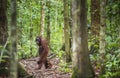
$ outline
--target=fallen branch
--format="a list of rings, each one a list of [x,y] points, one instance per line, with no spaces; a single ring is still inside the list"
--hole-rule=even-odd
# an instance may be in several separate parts
[[[47,58],[49,60],[56,57],[56,54],[52,54],[54,53],[50,54]]]

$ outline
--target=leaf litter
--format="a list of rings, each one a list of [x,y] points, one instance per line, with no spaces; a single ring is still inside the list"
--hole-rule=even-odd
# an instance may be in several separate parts
[[[29,73],[35,78],[70,78],[71,74],[72,73],[68,72],[67,73],[63,71],[60,71],[60,67],[61,68],[59,64],[60,63],[60,59],[58,58],[53,58],[50,60],[52,64],[53,65],[51,69],[45,69],[44,65],[41,69],[37,70],[39,69],[36,69],[38,66],[37,62],[39,58],[40,57],[33,57],[35,58],[24,59],[19,61],[22,65],[23,63],[23,65],[28,73]]]

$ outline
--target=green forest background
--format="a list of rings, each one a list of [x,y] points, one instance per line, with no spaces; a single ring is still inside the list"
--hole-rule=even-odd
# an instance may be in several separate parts
[[[17,16],[17,25],[16,29],[17,35],[17,50],[18,60],[27,59],[33,57],[37,57],[38,55],[38,48],[35,42],[35,40],[36,36],[40,35],[42,29],[43,33],[42,36],[48,40],[49,42],[50,54],[55,54],[56,56],[57,57],[61,59],[61,63],[64,67],[61,71],[68,72],[72,72],[72,70],[67,67],[68,65],[72,64],[72,60],[66,60],[66,45],[64,44],[67,44],[65,40],[66,36],[65,35],[65,27],[68,31],[69,39],[70,40],[68,46],[69,44],[70,52],[70,57],[67,57],[71,59],[72,55],[72,21],[71,23],[72,17],[72,6],[73,2],[70,0],[66,0],[66,4],[63,0],[17,0],[17,10],[16,8]],[[100,78],[119,78],[120,76],[120,26],[120,0],[106,0],[104,9],[105,11],[103,17],[105,14],[105,30],[102,32],[105,33],[105,52],[102,53],[100,47],[100,34],[100,28],[101,22],[100,22],[102,14],[101,11],[101,6],[100,6],[104,0],[87,0],[87,24],[88,42],[88,46],[91,63],[96,73],[100,71],[101,65],[101,59],[104,60],[104,70],[103,74],[100,75]],[[10,33],[9,31],[11,27],[11,22],[10,24],[11,18],[11,2],[12,1],[8,0],[7,5],[7,9],[6,13],[8,21],[8,33]],[[67,10],[68,16],[68,21],[69,19],[68,25],[69,23],[68,28],[64,26],[65,19],[65,15],[64,15]],[[2,56],[0,56],[0,58],[5,58],[7,57],[5,53],[6,51],[2,53],[3,47],[1,44],[0,48],[0,52]],[[67,8],[65,12],[65,5],[68,5],[66,6]],[[43,32],[42,28],[43,29],[45,30]]]

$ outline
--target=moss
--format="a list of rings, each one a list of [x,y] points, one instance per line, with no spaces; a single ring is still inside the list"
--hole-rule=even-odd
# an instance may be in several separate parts
[[[74,69],[73,67],[73,71],[72,76],[71,78],[78,78],[78,74],[77,74],[79,70],[78,69],[76,66]]]
[[[82,72],[79,68],[75,67],[74,69],[73,67],[73,72],[71,78],[94,78],[94,75],[93,75],[91,70],[89,73]],[[89,71],[89,70],[88,69],[88,71]]]

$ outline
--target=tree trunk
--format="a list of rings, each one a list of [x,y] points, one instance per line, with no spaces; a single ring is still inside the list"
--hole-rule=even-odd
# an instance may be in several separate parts
[[[21,63],[17,63],[18,67],[18,78],[34,78],[34,76],[28,72],[27,71],[25,68],[25,66]]]
[[[30,4],[30,8],[31,6],[30,13],[30,50],[31,56],[33,54],[32,47],[33,42],[32,44],[33,40],[32,42],[33,38],[32,40],[33,33],[33,29],[32,20],[33,22],[32,17],[32,6],[31,8],[32,4],[31,2]]]
[[[69,20],[70,32],[70,49],[72,46],[72,0],[70,0],[70,6],[69,4],[70,8],[70,14],[69,12],[70,16],[69,14]]]
[[[90,61],[88,49],[88,44],[87,39],[88,41],[87,28],[87,7],[86,3],[87,3],[86,1],[88,0],[72,0],[72,20],[73,24],[72,28],[73,32],[72,30],[73,44],[72,43],[73,58],[73,69],[72,78],[94,78],[93,75],[93,73]]]
[[[43,36],[44,34],[44,29],[45,17],[45,2],[47,1],[43,0],[42,1],[41,9],[41,13],[40,26],[40,36]]]
[[[100,25],[100,0],[91,0],[91,29],[92,35],[90,37],[93,43],[93,45],[90,46],[92,47],[95,47],[95,45],[99,45],[99,39]],[[90,48],[90,50],[91,52],[94,53],[94,51],[91,51],[92,48]],[[95,42],[97,44],[94,44]]]
[[[8,25],[7,21],[8,23],[6,14],[7,8],[7,0],[0,0],[0,76],[5,77],[9,75],[9,70],[8,66],[9,68],[8,64],[10,63],[6,63],[1,60],[4,59],[6,62],[6,59],[9,60],[7,59],[9,58],[4,58],[2,57],[6,54],[5,51],[6,50],[8,50],[7,44],[8,46],[8,39],[7,41],[8,35],[8,31],[7,33],[8,30],[7,23]]]
[[[70,46],[70,32],[69,19],[69,11],[70,13],[69,9],[69,5],[68,7],[69,0],[64,0],[64,32],[65,42],[65,46],[66,58],[66,62],[70,62],[71,60]]]
[[[106,43],[105,38],[106,24],[106,17],[105,12],[106,4],[106,0],[101,0],[100,5],[100,14],[101,12],[100,22],[101,26],[100,24],[100,38],[99,42],[100,40],[99,45],[100,59],[101,69],[101,73],[99,74],[103,74],[104,72],[105,56],[106,49],[105,51]]]
[[[46,5],[48,9],[47,14],[47,18],[46,16],[47,20],[46,18],[47,24],[47,39],[49,47],[50,47],[49,43],[50,45],[50,32],[51,34],[50,29],[50,6],[51,8],[50,4],[50,0],[47,0],[47,4]]]
[[[91,24],[92,28],[91,26],[92,31],[92,35],[93,33],[95,37],[97,35],[98,36],[99,35],[100,23],[100,0],[91,0]]]
[[[0,77],[5,78],[10,75],[9,74],[10,72],[11,77],[9,78],[17,78],[17,66],[18,64],[19,74],[21,76],[29,76],[29,78],[30,78],[31,75],[28,73],[26,71],[23,66],[17,63],[16,61],[17,57],[15,56],[17,56],[16,49],[16,27],[13,26],[16,26],[16,9],[14,5],[16,5],[16,1],[15,3],[14,0],[12,0],[12,14],[11,18],[12,16],[11,20],[12,18],[11,25],[11,35],[9,36],[13,36],[9,39],[11,40],[11,44],[10,47],[11,45],[10,49],[11,47],[9,54],[10,52],[11,57],[10,55],[10,59],[7,58],[7,62],[5,58],[5,60],[6,61],[1,63],[1,59],[3,50],[1,48],[0,51],[0,55],[1,53],[0,60],[0,68],[4,67],[3,68],[3,70],[0,70]],[[7,9],[6,5],[7,7],[7,0],[0,0],[0,47],[1,45],[5,47],[4,48],[8,50],[8,47],[6,47],[8,44],[7,40],[8,36],[8,32],[7,21],[6,11]],[[11,59],[11,65],[10,70],[11,70],[9,73],[9,62]],[[3,63],[3,67],[2,65]]]
[[[0,46],[4,46],[6,42],[8,37],[8,34],[7,29],[8,31],[7,24],[7,18],[6,14],[7,8],[7,0],[0,0]],[[0,50],[0,52],[1,52],[1,51]]]
[[[16,28],[17,30],[16,21],[16,14],[17,16],[16,11],[16,0],[11,0],[11,29],[10,38],[11,42],[10,47],[10,78],[17,78],[17,57],[18,59],[17,54],[17,35]]]

